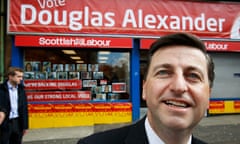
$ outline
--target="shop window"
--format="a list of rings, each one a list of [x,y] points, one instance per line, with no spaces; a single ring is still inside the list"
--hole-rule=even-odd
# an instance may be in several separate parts
[[[111,51],[102,51],[94,49],[94,50],[83,49],[79,50],[73,49],[57,49],[59,50],[51,49],[29,49],[24,49],[24,63],[25,67],[24,78],[25,83],[27,92],[33,95],[28,97],[28,99],[36,99],[36,92],[39,96],[39,92],[44,97],[50,97],[46,95],[51,95],[57,91],[59,95],[59,91],[64,93],[68,92],[69,93],[73,92],[70,98],[64,100],[77,100],[106,101],[114,101],[129,100],[129,67],[129,52]],[[72,87],[68,87],[69,82],[75,83]],[[66,87],[58,86],[60,85],[67,85]],[[51,100],[57,100],[55,97]]]

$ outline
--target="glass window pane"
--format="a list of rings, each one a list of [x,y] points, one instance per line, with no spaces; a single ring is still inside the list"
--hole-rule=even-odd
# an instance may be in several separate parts
[[[78,91],[91,91],[91,100],[98,101],[106,101],[125,100],[129,100],[129,81],[130,83],[129,74],[130,64],[129,62],[130,56],[129,52],[125,51],[106,51],[83,49],[78,50],[72,49],[35,49],[25,49],[24,55],[25,57],[24,61],[25,67],[25,79],[31,80],[32,79],[39,79],[43,80],[52,79],[56,80],[69,79],[78,79],[82,81],[82,88]]]

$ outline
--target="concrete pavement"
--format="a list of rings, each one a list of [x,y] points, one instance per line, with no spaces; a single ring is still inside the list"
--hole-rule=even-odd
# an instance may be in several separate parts
[[[220,115],[204,117],[194,131],[195,136],[212,144],[240,144],[240,139],[239,135],[240,129],[240,114],[235,114],[233,115]],[[27,134],[23,137],[24,144],[75,144],[79,138],[84,137],[91,134],[96,132],[114,128],[123,126],[130,123],[123,123],[121,124],[112,124],[104,125],[86,126],[77,127],[57,128],[35,129],[28,130]],[[145,115],[146,110],[141,110],[141,116]]]
[[[240,114],[236,115],[237,114],[233,115],[227,115],[211,116],[203,118],[203,119],[196,128],[193,133],[194,133],[195,136],[209,143],[210,144],[240,144],[240,138],[239,134],[240,130]]]

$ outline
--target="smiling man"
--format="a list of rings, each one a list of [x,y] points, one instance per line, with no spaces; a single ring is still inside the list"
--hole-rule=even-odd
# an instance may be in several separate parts
[[[97,144],[99,143],[104,144],[149,144],[203,144],[206,143],[196,138],[192,135],[192,131],[202,118],[209,105],[209,99],[214,78],[214,65],[212,60],[208,54],[207,54],[205,46],[200,39],[192,35],[184,33],[176,33],[162,37],[153,43],[150,48],[149,53],[148,69],[144,79],[142,97],[146,101],[148,108],[147,116],[141,120],[134,124],[121,128],[103,132],[90,136],[79,141],[79,144]]]

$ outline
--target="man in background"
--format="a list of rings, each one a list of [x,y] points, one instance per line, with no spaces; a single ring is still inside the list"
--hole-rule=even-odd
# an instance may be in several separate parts
[[[28,128],[28,117],[27,100],[23,84],[21,82],[23,79],[23,73],[24,73],[22,69],[17,67],[11,67],[8,69],[7,76],[7,80],[3,82],[0,86],[0,107],[4,109],[6,111],[6,115],[4,120],[0,127],[0,144],[22,144],[22,138],[24,134]]]

